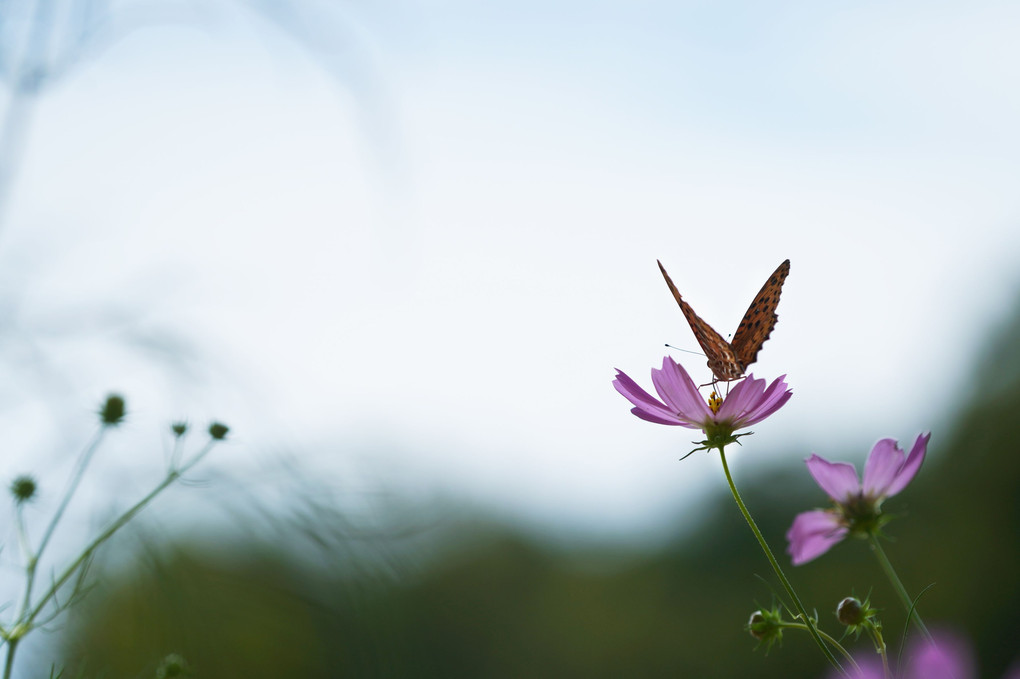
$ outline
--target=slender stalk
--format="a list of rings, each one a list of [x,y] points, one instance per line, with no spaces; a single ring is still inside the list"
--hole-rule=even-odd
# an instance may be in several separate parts
[[[33,623],[65,583],[90,559],[97,549],[132,519],[159,494],[193,467],[209,453],[217,441],[211,440],[185,464],[179,467],[171,467],[166,476],[155,488],[121,515],[87,545],[77,558],[53,581],[50,587],[29,611],[30,598],[26,597],[23,609],[7,638],[7,652],[2,679],[10,679],[16,650],[23,635],[32,629]],[[35,572],[35,566],[38,562],[38,552],[31,560],[27,569],[30,584]],[[82,458],[86,464],[91,452],[87,452]],[[71,484],[70,493],[77,486],[77,480]],[[83,468],[83,464],[79,464],[79,469]]]
[[[23,503],[18,503],[16,507],[15,520],[15,524],[18,541],[22,553],[26,560],[32,559],[33,555],[25,523],[23,507]]]
[[[720,457],[729,486],[735,500],[740,510],[759,543],[777,576],[786,590],[813,639],[829,662],[842,673],[847,676],[846,672],[823,640],[801,601],[783,572],[779,564],[742,500],[730,473],[723,448],[719,448]]]
[[[910,617],[929,642],[935,643],[932,636],[917,611],[915,606],[876,537],[874,534],[869,534],[868,538],[872,550],[895,590]]]
[[[26,615],[31,607],[32,594],[40,558],[73,496],[94,453],[103,439],[106,427],[102,427],[83,450],[79,457],[60,504],[45,531],[37,549],[33,551],[25,529],[23,514],[19,506],[16,517],[16,525],[18,537],[25,559],[25,588],[15,623],[11,629],[6,633],[8,645],[3,674],[3,679],[10,679],[14,657],[21,638],[30,628],[34,613],[26,619]]]
[[[23,545],[25,550],[26,564],[26,579],[24,595],[18,617],[22,618],[31,605],[31,598],[36,576],[38,563],[56,528],[75,492],[94,453],[103,439],[106,429],[105,425],[99,429],[93,438],[81,453],[61,502],[49,523],[44,533],[37,550],[33,553],[26,539]]]
[[[876,647],[876,650],[880,656],[883,665],[884,677],[887,679],[892,679],[892,674],[888,662],[887,647],[881,634],[874,626],[869,626],[869,632],[872,637]]]
[[[860,672],[860,668],[855,661],[850,653],[834,638],[822,630],[816,628],[819,635],[825,641],[839,652],[854,668],[858,672]],[[810,630],[806,624],[797,622],[783,623],[784,628],[803,630]]]
[[[13,667],[13,661],[16,649],[20,640],[21,639],[10,639],[8,643],[7,655],[4,666],[3,679],[10,679]]]
[[[25,620],[25,624],[30,624],[56,594],[59,589],[91,556],[95,551],[115,533],[126,524],[157,496],[196,464],[212,449],[216,441],[211,441],[185,465],[177,469],[172,469],[161,483],[113,522],[86,547],[75,561],[70,564],[53,582],[49,590],[44,594]]]
[[[884,679],[893,679],[888,660],[888,649],[881,631],[881,625],[871,619],[870,614],[858,629],[863,628],[871,639],[874,645],[876,653],[880,656],[883,668],[883,675]]]
[[[55,529],[81,481],[94,453],[100,444],[108,427],[102,426],[80,455],[61,502],[50,521],[41,539],[35,557],[40,557],[48,544]]]

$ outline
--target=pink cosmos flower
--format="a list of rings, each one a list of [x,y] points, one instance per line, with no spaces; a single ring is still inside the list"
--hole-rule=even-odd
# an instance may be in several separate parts
[[[736,440],[732,433],[764,420],[782,407],[792,395],[783,376],[775,380],[766,388],[766,381],[749,375],[737,384],[722,401],[715,394],[706,402],[688,372],[670,357],[665,356],[661,369],[651,369],[652,383],[660,399],[653,397],[622,371],[618,371],[613,386],[635,406],[631,411],[637,417],[655,423],[703,430],[709,438],[702,444],[707,448],[717,447]]]
[[[945,632],[937,632],[931,642],[926,639],[917,639],[910,646],[904,655],[900,670],[893,675],[898,679],[974,679],[977,675],[972,653],[966,641],[959,636]],[[886,679],[881,663],[873,657],[859,663],[860,671],[851,671],[850,676],[854,679]],[[831,679],[843,679],[843,674],[831,673]],[[1004,679],[1012,679],[1008,673]]]
[[[866,462],[862,484],[858,479],[854,466],[848,463],[832,463],[815,454],[806,460],[809,473],[834,502],[835,507],[825,510],[814,510],[798,514],[787,533],[788,550],[795,566],[812,560],[823,554],[849,534],[865,535],[874,533],[889,519],[881,514],[881,505],[884,499],[902,491],[916,475],[923,462],[930,437],[929,433],[918,436],[909,454],[905,455],[894,439],[884,439],[875,444]]]

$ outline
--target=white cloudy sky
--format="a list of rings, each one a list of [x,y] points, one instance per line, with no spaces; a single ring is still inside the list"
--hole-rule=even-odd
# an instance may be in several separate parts
[[[124,390],[134,408],[133,437],[158,451],[156,430],[171,416],[221,417],[233,425],[237,440],[217,461],[241,476],[283,452],[342,488],[380,488],[422,499],[446,493],[489,503],[496,511],[550,526],[618,534],[647,531],[701,492],[722,485],[716,462],[706,455],[675,461],[690,448],[691,433],[637,421],[610,385],[615,367],[645,382],[665,343],[698,348],[654,265],[659,257],[698,312],[724,334],[733,330],[754,293],[781,260],[792,259],[776,330],[753,370],[761,377],[787,373],[796,397],[733,457],[739,474],[750,459],[793,465],[809,451],[866,450],[879,437],[913,438],[921,428],[940,428],[985,333],[1011,310],[1017,288],[1020,145],[1020,8],[1010,3],[558,2],[307,3],[315,55],[257,14],[226,3],[189,21],[154,22],[91,56],[38,100],[0,240],[5,305],[19,307],[11,333],[37,340],[62,381],[64,417],[85,429],[84,413],[109,388]],[[34,392],[8,364],[4,423],[20,438],[4,474],[62,457],[75,437],[38,432],[48,421],[18,390]],[[118,345],[118,333],[163,333],[167,327],[189,339],[202,357],[194,373],[169,375]],[[39,339],[55,323],[86,324],[94,309],[129,309],[127,323],[82,340]],[[18,338],[8,343],[9,363],[28,351]],[[683,356],[684,363],[708,377],[703,358]]]

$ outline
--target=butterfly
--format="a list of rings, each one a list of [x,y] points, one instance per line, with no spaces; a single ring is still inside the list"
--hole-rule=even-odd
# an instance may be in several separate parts
[[[741,378],[750,364],[755,362],[764,342],[768,339],[778,319],[775,310],[778,304],[782,287],[791,267],[788,258],[779,266],[762,287],[743,316],[731,342],[727,342],[723,337],[696,314],[688,303],[683,300],[679,292],[660,262],[659,267],[667,284],[693,331],[697,340],[708,358],[708,365],[717,381],[733,381]]]

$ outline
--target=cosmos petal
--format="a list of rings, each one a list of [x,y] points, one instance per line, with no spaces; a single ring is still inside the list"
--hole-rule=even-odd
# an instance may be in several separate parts
[[[848,496],[859,492],[860,486],[855,468],[850,463],[832,463],[815,454],[806,460],[809,472],[821,488],[836,502],[845,502]]]
[[[679,418],[663,404],[649,394],[631,378],[621,371],[617,370],[617,375],[613,382],[614,388],[635,406],[631,411],[643,419],[663,424],[680,424]]]
[[[906,657],[907,668],[903,675],[904,679],[974,679],[977,675],[972,651],[964,639],[943,631],[935,632],[933,640],[921,639],[915,640]]]
[[[931,433],[919,435],[906,459],[901,466],[895,477],[885,490],[886,497],[897,494],[905,488],[919,471],[926,455],[926,449]]]
[[[675,418],[670,419],[650,412],[638,407],[631,408],[631,413],[639,418],[653,423],[674,426],[684,426],[693,427],[680,421]]]
[[[793,565],[800,565],[816,558],[826,552],[845,537],[847,529],[839,523],[838,517],[831,512],[823,510],[813,510],[798,514],[786,535],[788,542],[787,552],[791,555]]]
[[[752,374],[737,384],[721,403],[718,413],[714,413],[685,368],[667,355],[663,360],[661,368],[651,370],[652,382],[659,399],[643,389],[631,378],[619,370],[613,382],[614,388],[634,406],[632,413],[647,421],[662,424],[678,425],[693,429],[698,429],[724,439],[734,431],[747,427],[772,415],[788,401],[792,394],[785,381],[785,375],[766,387],[766,379],[754,379]]]
[[[756,380],[749,376],[738,383],[726,397],[717,415],[718,421],[731,420],[735,422],[742,420],[746,412],[752,409],[760,400],[765,390],[765,380]]]
[[[785,382],[785,374],[772,382],[760,397],[758,403],[743,415],[737,426],[750,426],[768,417],[782,407],[792,396],[792,392]],[[749,378],[753,378],[752,374]]]
[[[661,370],[652,370],[652,380],[659,397],[678,414],[680,418],[693,423],[701,423],[713,416],[711,412],[692,379],[683,367],[668,356],[664,357]]]
[[[904,460],[904,454],[894,439],[887,438],[879,441],[875,444],[867,459],[864,470],[862,488],[866,496],[873,498],[878,498],[887,496],[886,488],[892,483]]]

